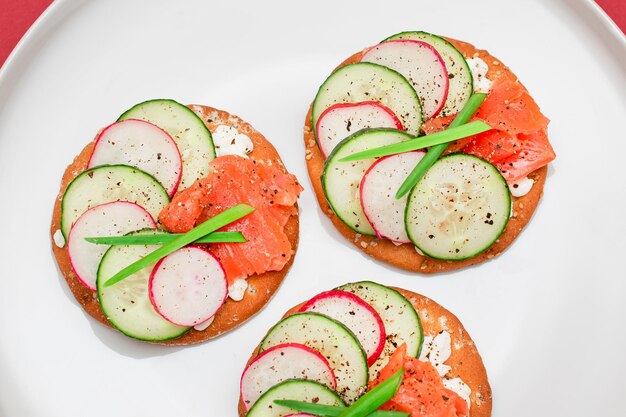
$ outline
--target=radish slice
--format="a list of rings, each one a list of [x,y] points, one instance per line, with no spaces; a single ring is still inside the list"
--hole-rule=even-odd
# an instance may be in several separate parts
[[[361,62],[370,62],[385,66],[397,71],[406,78],[416,91],[421,102],[424,120],[426,120],[435,116],[440,112],[444,105],[447,97],[449,84],[448,75],[444,61],[434,47],[425,42],[412,40],[393,40],[384,42],[369,49],[361,58]]]
[[[317,138],[320,149],[326,158],[330,153],[341,140],[362,129],[369,128],[392,128],[404,130],[402,124],[395,114],[390,109],[379,103],[374,101],[366,101],[368,102],[350,103],[342,103],[336,104],[328,108],[321,114],[316,127]]]
[[[171,197],[176,192],[182,176],[182,159],[176,144],[170,135],[160,128],[148,122],[134,119],[130,119],[114,123],[103,130],[98,137],[87,168],[105,165],[124,164],[138,168],[155,177],[163,186]]]
[[[248,411],[258,399],[262,395],[272,387],[288,379],[303,379],[315,381],[325,385],[334,390],[336,389],[336,378],[327,360],[317,351],[304,345],[295,343],[288,343],[275,346],[263,352],[252,361],[246,368],[241,378],[240,387],[241,399]]]
[[[364,213],[379,238],[385,238],[398,243],[410,243],[406,230],[404,218],[408,195],[406,195],[400,199],[395,199],[395,194],[401,185],[425,154],[422,150],[393,155],[381,158],[372,165],[365,174],[360,184],[360,196],[361,204]]]
[[[345,325],[357,338],[368,358],[368,365],[372,365],[378,358],[383,350],[386,338],[385,328],[382,320],[378,313],[367,303],[357,296],[351,293],[339,290],[332,290],[318,294],[300,308],[299,312],[313,312],[321,314],[334,319]]]
[[[176,251],[159,261],[154,268],[149,281],[149,287],[150,299],[156,311],[165,319],[180,326],[190,327],[206,321],[215,315],[226,299],[228,292],[226,276],[221,264],[213,254],[206,250],[198,247],[186,247]]]
[[[98,267],[103,256],[110,246],[90,243],[86,241],[84,237],[119,236],[134,231],[147,228],[157,228],[151,215],[142,207],[134,203],[122,201],[98,205],[88,210],[80,216],[71,228],[68,239],[68,253],[71,266],[78,279],[87,287],[95,291]]]

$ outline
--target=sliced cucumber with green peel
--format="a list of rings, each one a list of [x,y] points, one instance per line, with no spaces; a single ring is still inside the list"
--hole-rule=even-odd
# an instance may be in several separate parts
[[[421,322],[417,312],[409,300],[397,291],[386,286],[368,281],[357,282],[345,284],[337,289],[355,294],[374,308],[381,318],[384,324],[387,337],[383,351],[378,359],[370,368],[370,379],[376,378],[381,369],[388,363],[390,357],[399,345],[406,343],[407,347],[407,354],[414,357],[419,357],[423,340],[423,332]]]
[[[338,103],[353,103],[369,101],[377,101],[391,110],[400,120],[406,131],[414,135],[418,134],[420,126],[423,121],[420,101],[413,87],[401,74],[389,68],[373,63],[361,62],[344,66],[334,71],[326,80],[319,89],[312,106],[312,125],[315,129],[319,117],[326,109]]]
[[[405,220],[408,236],[415,246],[428,256],[443,260],[461,260],[475,257],[489,248],[502,234],[508,222],[511,208],[511,197],[506,181],[496,167],[488,162],[474,156],[463,154],[452,154],[439,159],[427,172],[410,193],[405,214]]]
[[[332,406],[346,406],[339,395],[324,385],[313,381],[307,380],[294,379],[285,381],[271,388],[258,399],[246,415],[246,417],[282,417],[299,413],[295,410],[281,406],[274,403],[275,400],[292,400]]]
[[[375,232],[363,211],[360,198],[360,183],[365,173],[376,160],[375,158],[364,159],[359,161],[347,162],[340,162],[341,159],[354,153],[400,142],[415,138],[406,132],[390,129],[369,129],[359,131],[340,142],[327,158],[322,175],[322,185],[326,198],[337,217],[353,230],[361,234],[374,236]]]
[[[211,134],[202,120],[189,108],[173,100],[167,99],[156,99],[143,102],[134,106],[119,117],[118,121],[129,119],[136,119],[148,121],[166,131],[176,143],[182,158],[183,168],[179,191],[188,187],[198,179],[206,177],[208,173],[208,163],[216,157],[214,145]]]
[[[112,325],[126,335],[144,341],[163,341],[179,337],[191,328],[174,325],[157,313],[150,300],[148,287],[150,278],[154,265],[145,268],[114,285],[105,287],[104,283],[111,277],[125,267],[149,254],[160,247],[157,245],[118,245],[110,248],[102,258],[97,275],[97,294],[103,313]],[[138,233],[145,234],[154,234],[154,230],[146,230]]]
[[[289,343],[299,343],[316,350],[327,359],[335,375],[337,382],[337,391],[346,402],[352,403],[365,391],[368,381],[368,366],[366,354],[355,336],[341,323],[326,316],[315,313],[297,313],[283,319],[271,329],[261,343],[259,349],[259,353],[274,346]]]
[[[91,208],[101,204],[117,201],[126,201],[138,204],[151,214],[153,218],[157,219],[160,212],[170,201],[167,191],[163,187],[155,178],[137,168],[125,165],[111,165],[92,168],[78,175],[68,186],[63,196],[61,206],[61,230],[66,239],[73,223],[85,212]]]
[[[388,38],[383,41],[400,39],[421,41],[429,44],[435,48],[442,58],[446,66],[449,79],[449,84],[447,98],[440,115],[445,116],[458,113],[462,109],[473,92],[473,80],[471,72],[465,59],[461,53],[448,41],[438,36],[422,31],[410,31],[396,34]]]

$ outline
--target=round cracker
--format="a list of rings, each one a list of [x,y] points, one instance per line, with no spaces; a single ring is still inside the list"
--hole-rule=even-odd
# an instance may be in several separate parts
[[[460,377],[471,389],[470,399],[471,403],[470,417],[490,417],[492,408],[492,394],[485,367],[474,342],[457,317],[436,302],[424,296],[414,292],[394,287],[389,287],[398,291],[412,303],[419,315],[423,328],[424,336],[434,337],[444,330],[450,333],[451,339],[451,354],[449,359],[444,363],[452,368],[447,375],[451,378]],[[297,312],[305,303],[301,303],[287,311],[283,319]],[[247,414],[240,395],[238,407],[239,416],[243,417]],[[258,355],[258,345],[247,363],[248,366]]]
[[[312,103],[307,114],[304,128],[305,156],[309,176],[318,202],[325,215],[329,217],[335,227],[343,236],[368,255],[379,260],[405,270],[429,274],[453,270],[480,263],[500,255],[515,239],[530,220],[543,194],[543,190],[547,175],[547,167],[542,167],[527,176],[533,180],[534,184],[529,193],[522,197],[512,197],[513,211],[505,230],[498,240],[487,250],[475,257],[461,261],[450,261],[433,259],[417,252],[412,244],[403,244],[398,246],[386,239],[379,239],[373,236],[365,236],[355,232],[347,226],[336,216],[325,197],[321,180],[325,159],[316,143],[311,123]],[[512,74],[509,68],[504,65],[485,50],[479,50],[470,44],[452,39],[446,38],[466,57],[481,57],[489,66],[487,77],[494,79],[499,72],[506,72]],[[353,55],[343,62],[337,68],[360,61],[365,50]]]
[[[214,321],[207,329],[200,331],[192,329],[180,337],[172,340],[156,343],[166,345],[185,345],[199,343],[214,338],[239,326],[255,314],[269,301],[284,279],[294,260],[299,238],[299,223],[298,214],[293,214],[284,228],[292,247],[292,257],[281,271],[271,271],[258,275],[253,275],[247,278],[248,286],[242,301],[235,301],[229,297],[214,317]],[[198,105],[188,105],[202,119],[209,130],[213,132],[218,125],[227,125],[236,128],[238,132],[249,136],[255,147],[248,157],[258,160],[270,161],[285,172],[287,171],[277,151],[265,137],[250,125],[238,117],[214,108]],[[112,327],[102,312],[96,293],[80,283],[70,265],[67,247],[59,248],[52,238],[52,248],[59,267],[77,301],[88,314],[105,325]],[[68,184],[79,174],[85,170],[95,142],[91,141],[67,168],[63,176],[60,191],[55,202],[50,230],[51,236],[60,229],[61,201]]]

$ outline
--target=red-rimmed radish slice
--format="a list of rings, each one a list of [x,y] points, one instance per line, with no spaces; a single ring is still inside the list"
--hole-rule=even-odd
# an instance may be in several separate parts
[[[139,168],[152,176],[163,185],[170,197],[176,192],[182,176],[182,160],[177,145],[170,135],[160,128],[146,121],[133,119],[113,123],[102,131],[96,140],[95,146],[87,168],[106,165],[124,164]]]
[[[413,40],[391,40],[379,44],[369,49],[361,58],[361,62],[370,62],[385,66],[398,72],[406,78],[416,91],[421,102],[424,120],[434,117],[440,112],[444,105],[447,97],[449,84],[448,75],[444,61],[434,47],[425,42]]]
[[[134,203],[122,201],[100,204],[88,210],[79,217],[71,228],[68,239],[68,253],[71,266],[78,279],[87,287],[95,291],[98,268],[103,255],[111,246],[90,243],[85,240],[86,237],[120,236],[130,232],[147,228],[157,228],[154,220],[150,214],[142,207]]]
[[[379,158],[366,172],[359,187],[361,204],[366,217],[379,238],[385,238],[398,243],[410,243],[406,230],[404,218],[408,195],[396,200],[395,195],[400,186],[426,153],[422,151],[415,151]]]
[[[240,385],[241,398],[246,409],[250,409],[257,399],[272,387],[286,380],[293,379],[305,379],[315,381],[327,386],[333,390],[336,390],[336,378],[327,360],[317,351],[304,345],[296,343],[288,343],[275,346],[263,352],[258,356],[247,366],[242,375]]]
[[[318,145],[326,158],[330,153],[341,140],[362,129],[369,128],[392,128],[404,130],[402,124],[396,115],[390,109],[376,101],[366,101],[368,102],[348,103],[339,103],[332,106],[325,110],[319,117],[316,128]]]
[[[373,364],[380,355],[383,349],[386,338],[385,328],[382,320],[378,313],[367,303],[357,296],[351,293],[339,290],[331,290],[319,294],[311,299],[300,308],[299,312],[313,312],[321,314],[334,319],[345,325],[354,334],[366,353],[369,365]]]
[[[149,282],[149,289],[150,299],[156,311],[165,319],[176,325],[190,327],[208,320],[217,312],[226,299],[228,292],[226,276],[221,264],[213,254],[206,250],[198,247],[184,247],[167,256],[157,263],[152,272]]]

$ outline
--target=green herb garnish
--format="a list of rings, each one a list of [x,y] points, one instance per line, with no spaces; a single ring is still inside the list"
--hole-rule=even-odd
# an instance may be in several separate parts
[[[437,145],[433,146],[419,162],[406,179],[401,185],[396,194],[396,199],[400,199],[411,190],[437,160],[449,145],[445,143]],[[446,131],[464,124],[473,116],[488,95],[481,93],[476,93],[471,96],[463,109],[459,112]]]
[[[144,268],[156,262],[175,251],[222,227],[235,221],[251,213],[256,209],[243,203],[230,208],[208,220],[184,234],[165,244],[148,255],[126,267],[107,280],[104,284],[105,288],[122,280]]]
[[[398,390],[402,382],[404,374],[404,368],[401,369],[369,391],[348,407],[341,412],[338,417],[366,417],[392,398]]]
[[[161,233],[157,233],[153,235],[135,235],[119,236],[97,237],[90,237],[84,238],[87,242],[104,245],[162,245],[170,242],[184,234]],[[193,242],[194,243],[243,243],[247,241],[241,232],[213,232]]]
[[[343,406],[336,406],[317,404],[292,400],[275,400],[274,403],[297,411],[322,417],[337,417],[347,408]],[[409,413],[395,411],[379,410],[375,410],[366,417],[408,417]]]
[[[391,155],[408,152],[444,144],[463,138],[484,132],[493,128],[485,123],[479,120],[453,127],[443,131],[397,143],[355,153],[340,159],[340,162],[347,162]]]

